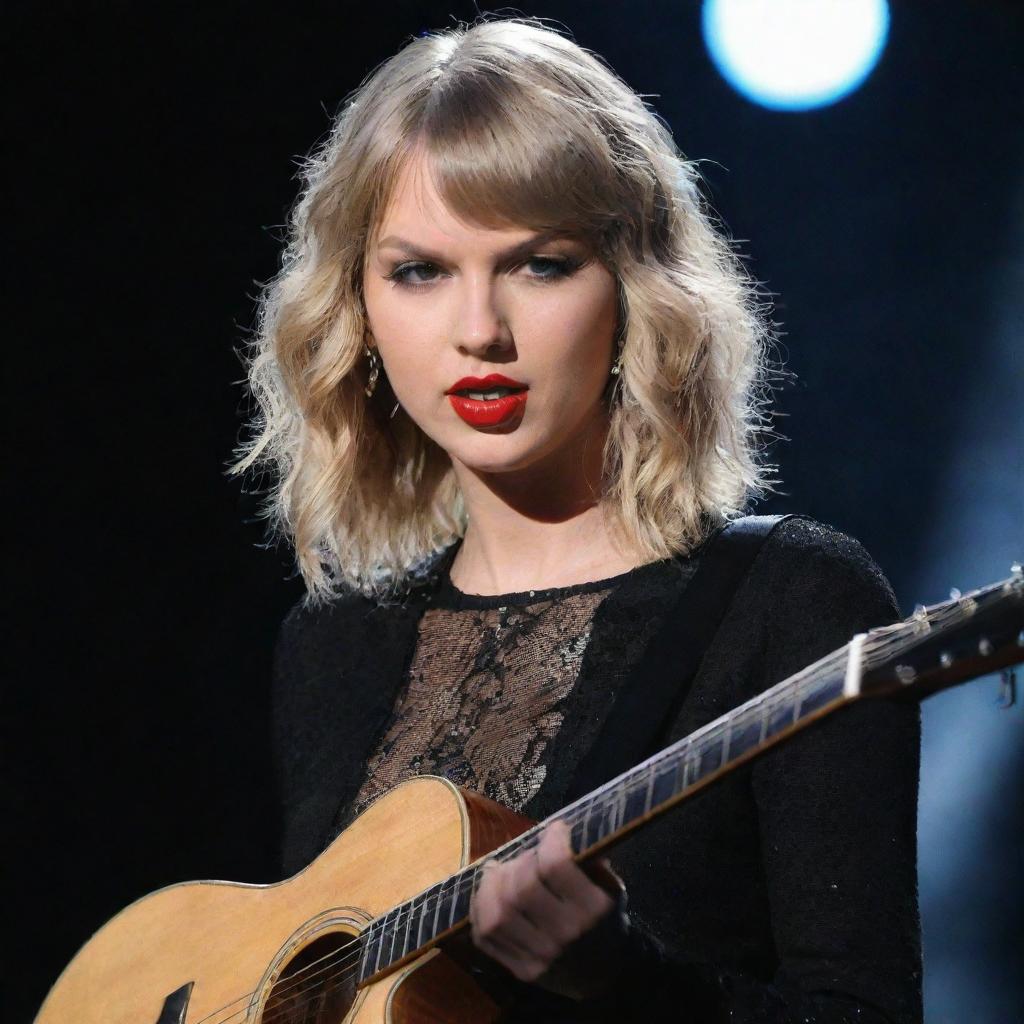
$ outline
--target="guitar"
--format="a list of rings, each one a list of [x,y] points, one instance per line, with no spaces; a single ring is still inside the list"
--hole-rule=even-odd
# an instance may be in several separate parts
[[[470,899],[486,861],[506,859],[536,844],[542,825],[436,776],[420,776],[399,785],[367,808],[312,864],[288,880],[268,886],[205,881],[172,885],[139,899],[109,921],[80,950],[51,989],[36,1018],[36,1024],[355,1024],[440,1022],[486,1024],[499,1018],[499,1006],[452,953],[466,937]],[[1009,579],[930,607],[920,607],[905,621],[855,636],[849,643],[567,806],[553,816],[569,824],[576,861],[587,862],[631,832],[781,741],[853,701],[875,697],[917,699],[992,671],[1003,670],[1012,701],[1014,665],[1024,660],[1024,571],[1016,564]]]

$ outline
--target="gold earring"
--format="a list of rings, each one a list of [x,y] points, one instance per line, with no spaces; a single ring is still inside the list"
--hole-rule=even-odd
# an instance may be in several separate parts
[[[610,371],[611,376],[617,376],[621,373],[623,353],[623,341],[620,337],[618,344],[617,357]]]
[[[377,383],[380,367],[380,359],[375,350],[365,345],[365,354],[369,358],[370,368],[367,386],[363,389],[368,399],[372,397]]]

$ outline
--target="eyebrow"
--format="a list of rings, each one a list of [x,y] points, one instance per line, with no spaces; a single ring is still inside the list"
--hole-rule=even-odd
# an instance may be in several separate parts
[[[502,262],[514,259],[528,254],[539,246],[554,240],[573,237],[570,232],[558,229],[551,229],[537,234],[499,253],[497,258]],[[434,262],[444,262],[444,258],[438,254],[429,251],[409,241],[394,235],[390,235],[376,243],[379,248],[396,248],[413,257]]]

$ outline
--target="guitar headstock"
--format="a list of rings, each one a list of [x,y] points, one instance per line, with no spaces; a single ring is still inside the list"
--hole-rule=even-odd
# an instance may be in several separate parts
[[[891,696],[904,693],[920,699],[934,692],[982,675],[1005,669],[1024,661],[1024,569],[1015,563],[1008,579],[964,594],[954,589],[948,601],[926,607],[921,605],[905,621],[868,632],[863,645],[864,663],[859,691],[865,695]]]

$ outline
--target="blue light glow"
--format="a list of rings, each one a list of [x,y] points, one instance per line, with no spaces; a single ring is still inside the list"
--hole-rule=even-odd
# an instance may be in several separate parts
[[[711,58],[723,77],[740,93],[755,103],[771,109],[792,111],[812,109],[834,103],[860,86],[877,64],[888,35],[890,17],[887,0],[704,0],[702,15],[703,36]]]

